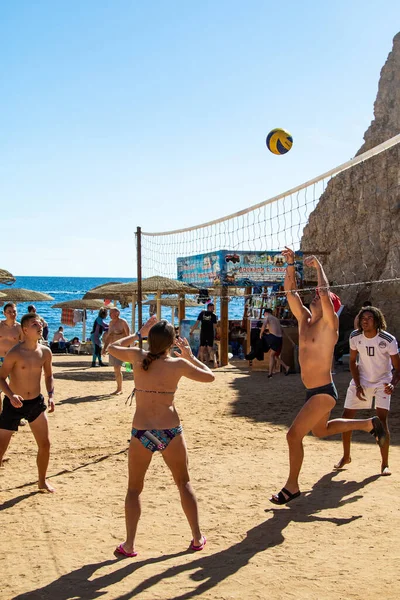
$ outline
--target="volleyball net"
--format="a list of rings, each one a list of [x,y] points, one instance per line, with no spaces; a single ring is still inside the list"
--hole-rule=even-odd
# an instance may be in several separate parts
[[[141,279],[157,275],[179,280],[200,288],[273,286],[272,293],[278,293],[279,285],[283,283],[286,265],[280,251],[287,245],[296,251],[299,281],[305,292],[311,288],[316,275],[302,269],[302,256],[309,254],[315,254],[323,264],[332,288],[347,289],[347,302],[351,304],[360,301],[360,295],[369,294],[373,286],[388,286],[400,283],[400,134],[363,154],[299,186],[231,215],[192,227],[162,232],[141,232]]]

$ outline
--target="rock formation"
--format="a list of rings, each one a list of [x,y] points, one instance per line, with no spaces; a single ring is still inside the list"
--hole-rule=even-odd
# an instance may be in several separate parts
[[[388,330],[400,340],[400,312],[398,308],[400,296],[400,282],[360,283],[400,278],[400,144],[333,177],[327,185],[304,230],[301,245],[301,250],[318,249],[331,284],[342,286],[336,290],[349,310],[356,314],[363,301],[368,299],[384,312],[388,325]],[[374,119],[364,136],[365,142],[357,154],[364,152],[400,133],[400,32],[393,40],[393,48],[381,72],[378,93],[374,107]]]

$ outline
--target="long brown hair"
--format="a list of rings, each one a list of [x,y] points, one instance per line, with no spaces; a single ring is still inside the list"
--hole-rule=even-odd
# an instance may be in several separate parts
[[[144,370],[147,371],[151,363],[165,353],[165,351],[173,345],[175,338],[175,330],[171,323],[165,320],[161,320],[154,325],[150,330],[148,336],[148,340],[149,350],[147,355],[142,364]]]

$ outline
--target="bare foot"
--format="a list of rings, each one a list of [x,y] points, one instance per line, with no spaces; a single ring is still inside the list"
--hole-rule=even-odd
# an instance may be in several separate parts
[[[392,473],[387,465],[386,467],[382,467],[381,474],[383,476],[390,476]]]
[[[50,485],[46,480],[41,486],[39,483],[38,487],[40,492],[45,493],[53,493],[55,492],[55,488]]]
[[[120,395],[122,394],[122,390],[118,390],[114,391],[111,395]]]
[[[345,465],[351,463],[351,457],[347,458],[342,457],[338,463],[334,465],[334,469],[340,470],[340,469],[344,468]]]

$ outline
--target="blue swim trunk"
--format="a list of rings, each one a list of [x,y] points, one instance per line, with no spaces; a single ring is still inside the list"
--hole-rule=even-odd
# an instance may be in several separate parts
[[[164,450],[173,439],[178,435],[182,434],[183,430],[182,426],[180,424],[178,427],[162,430],[138,430],[134,428],[132,430],[132,436],[138,439],[144,447],[152,452]]]

